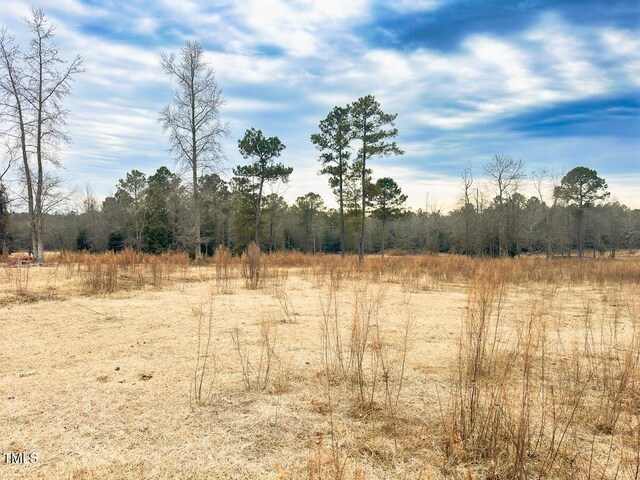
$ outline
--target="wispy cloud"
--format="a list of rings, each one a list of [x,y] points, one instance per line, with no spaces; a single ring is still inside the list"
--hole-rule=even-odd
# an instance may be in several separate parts
[[[232,137],[223,141],[230,166],[243,162],[237,151],[237,140],[248,127],[262,128],[269,135],[278,135],[287,146],[281,159],[295,168],[285,195],[290,200],[311,190],[332,197],[325,179],[318,176],[317,153],[308,138],[333,106],[346,104],[367,93],[375,94],[386,112],[398,113],[399,143],[406,152],[402,158],[373,159],[374,176],[394,176],[409,196],[413,208],[424,207],[426,197],[453,207],[457,203],[460,170],[470,161],[477,173],[494,152],[522,157],[533,168],[544,166],[562,171],[582,163],[600,171],[620,199],[640,208],[640,182],[626,182],[640,173],[640,36],[636,19],[640,13],[637,2],[616,2],[615,6],[595,0],[561,3],[544,0],[533,2],[479,2],[468,0],[434,0],[383,2],[376,0],[339,1],[281,0],[152,2],[52,0],[45,7],[56,28],[61,54],[69,60],[76,52],[84,56],[86,72],[78,78],[68,104],[73,114],[68,125],[74,144],[60,153],[67,170],[60,173],[81,183],[94,182],[97,194],[106,194],[129,169],[136,168],[150,173],[161,165],[173,166],[156,117],[161,107],[170,100],[172,84],[159,66],[160,52],[179,51],[186,40],[201,40],[227,99],[222,116],[232,122]],[[30,3],[14,0],[0,8],[0,23],[16,33],[24,45],[28,39],[20,20],[29,13]]]

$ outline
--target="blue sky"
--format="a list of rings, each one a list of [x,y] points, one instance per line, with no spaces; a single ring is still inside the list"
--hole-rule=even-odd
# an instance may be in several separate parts
[[[386,112],[397,113],[398,143],[406,152],[405,156],[372,160],[374,177],[391,176],[397,180],[414,208],[453,208],[461,194],[460,172],[470,163],[478,185],[492,192],[481,180],[483,166],[498,152],[524,159],[529,170],[546,168],[559,175],[580,164],[595,169],[608,181],[613,198],[640,209],[640,5],[637,1],[453,0],[399,0],[391,3],[373,0],[293,0],[204,1],[48,0],[43,7],[56,28],[61,55],[69,60],[76,52],[85,58],[85,72],[77,81],[68,105],[72,113],[68,123],[73,145],[60,151],[62,177],[81,187],[90,182],[99,198],[114,192],[117,181],[133,168],[152,174],[161,164],[175,170],[157,119],[161,107],[171,100],[172,84],[159,66],[160,52],[178,52],[186,40],[200,40],[226,97],[222,117],[231,122],[232,134],[224,143],[227,176],[233,166],[243,163],[236,142],[250,126],[279,137],[287,147],[280,160],[295,168],[289,184],[277,188],[290,201],[310,190],[322,194],[329,205],[334,205],[325,177],[318,176],[318,154],[308,139],[333,106],[346,104],[365,94],[374,94]],[[21,18],[27,16],[31,3],[15,0],[3,0],[0,22],[26,43]],[[522,190],[532,193],[526,181]]]

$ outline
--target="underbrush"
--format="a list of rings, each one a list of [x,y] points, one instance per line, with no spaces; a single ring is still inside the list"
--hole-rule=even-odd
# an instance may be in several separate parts
[[[228,248],[219,247],[212,258],[195,264],[184,254],[147,255],[129,251],[103,254],[65,253],[47,267],[4,267],[2,290],[26,298],[45,299],[39,293],[58,289],[56,282],[34,288],[33,273],[77,280],[85,294],[102,295],[130,289],[179,287],[186,291],[196,282],[210,282],[210,297],[200,304],[190,302],[195,329],[188,399],[195,414],[215,416],[216,408],[236,408],[229,396],[271,400],[272,404],[313,416],[308,427],[321,433],[311,447],[303,446],[306,463],[284,468],[284,477],[334,478],[417,477],[504,479],[508,478],[613,479],[639,478],[640,472],[640,324],[637,291],[640,280],[640,260],[602,260],[492,259],[445,255],[368,257],[363,266],[352,256],[264,253],[254,244],[241,257],[233,256]],[[432,315],[429,302],[447,289],[466,299],[465,309],[441,321],[450,337],[437,337],[454,351],[439,375],[421,375],[417,366],[431,363],[425,319]],[[238,318],[230,325],[224,321],[235,299],[224,295],[245,295],[253,301],[260,295],[276,309],[260,307],[252,318]],[[314,311],[295,296],[301,290],[314,293],[318,306]],[[310,328],[313,334],[300,337],[312,345],[293,345],[295,332]],[[420,310],[412,301],[420,297]],[[559,299],[571,299],[569,307]]]
[[[639,457],[633,453],[640,440],[640,405],[637,400],[640,383],[640,327],[633,302],[626,302],[618,294],[615,303],[589,301],[582,312],[580,326],[573,335],[560,329],[562,320],[555,315],[560,309],[547,297],[532,296],[528,310],[515,317],[505,318],[503,308],[508,289],[504,277],[484,268],[469,285],[467,313],[462,324],[456,364],[453,369],[447,409],[444,418],[443,448],[446,470],[452,472],[461,466],[474,468],[480,478],[585,478],[592,479],[637,478],[640,467]]]

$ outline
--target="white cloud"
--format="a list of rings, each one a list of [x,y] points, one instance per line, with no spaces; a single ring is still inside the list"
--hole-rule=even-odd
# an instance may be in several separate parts
[[[620,68],[616,68],[628,82],[636,86],[640,86],[640,40],[637,35],[627,31],[610,29],[606,29],[601,32],[601,39],[604,46],[612,57],[616,60],[615,64]]]
[[[121,10],[94,7],[75,0],[55,0],[50,3],[63,57],[79,52],[86,58],[86,73],[79,77],[69,104],[73,114],[69,126],[75,145],[64,153],[66,165],[90,175],[87,159],[118,176],[147,162],[151,170],[167,162],[166,143],[156,122],[158,109],[171,95],[172,85],[159,66],[160,51],[178,51],[185,39],[199,40],[207,47],[206,60],[213,66],[227,99],[222,116],[234,120],[234,133],[238,135],[251,124],[281,138],[289,146],[282,159],[296,167],[286,193],[290,200],[311,190],[322,194],[329,204],[332,195],[324,177],[317,176],[317,154],[307,139],[334,105],[343,105],[372,92],[387,112],[398,113],[401,146],[408,153],[396,165],[411,160],[415,167],[390,166],[387,161],[374,162],[375,176],[391,175],[402,185],[414,207],[423,207],[427,192],[431,198],[453,206],[459,193],[457,173],[452,176],[427,174],[434,164],[465,164],[501,150],[545,163],[575,158],[576,142],[590,145],[579,153],[584,157],[603,149],[620,150],[600,139],[562,143],[554,139],[529,142],[520,137],[485,131],[486,124],[510,116],[555,106],[562,102],[588,100],[603,94],[623,92],[640,86],[640,42],[634,32],[610,27],[579,26],[557,15],[544,15],[527,30],[504,36],[486,33],[465,38],[456,50],[444,52],[425,48],[404,51],[372,47],[356,35],[354,26],[371,19],[381,2],[362,0],[355,1],[265,0],[203,2],[163,0],[148,8],[132,4]],[[98,20],[141,36],[145,47],[86,33],[80,27],[88,21]],[[15,25],[29,11],[27,2],[12,0],[0,9],[0,24]],[[448,2],[439,0],[401,1],[384,6],[402,12],[433,10]],[[232,165],[240,162],[234,137],[225,142]],[[640,197],[637,188],[619,183],[623,195]],[[619,185],[608,178],[612,191]],[[103,177],[95,179],[98,184],[106,183]],[[424,167],[416,162],[424,157]]]
[[[640,173],[630,173],[632,174],[618,175],[611,175],[606,177],[608,188],[612,195],[610,199],[612,201],[617,201],[633,209],[640,209]]]
[[[281,85],[285,82],[292,81],[293,75],[289,70],[291,67],[286,61],[280,58],[266,58],[239,54],[220,52],[207,52],[205,56],[207,62],[215,69],[217,77],[224,89],[224,84],[257,84],[262,85],[274,83],[278,83]]]
[[[445,53],[422,49],[406,52],[391,50],[372,50],[352,61],[350,69],[332,70],[330,85],[334,87],[344,86],[351,91],[356,86],[384,98],[394,111],[400,112],[421,125],[453,130],[489,122],[505,116],[556,105],[560,102],[581,100],[604,94],[631,82],[602,64],[601,52],[595,51],[593,43],[594,31],[574,28],[556,16],[548,15],[518,37],[500,38],[484,34],[466,38],[457,52]],[[625,57],[625,64],[630,78],[640,66],[636,50],[624,46],[628,39],[623,32],[613,30],[605,33],[603,39],[610,49]]]
[[[328,35],[334,34],[342,28],[349,21],[367,15],[367,2],[363,0],[356,0],[344,3],[338,0],[329,0],[321,2],[310,0],[300,0],[293,2],[286,2],[282,0],[250,0],[235,3],[235,12],[242,23],[251,30],[252,34],[246,41],[255,45],[264,44],[276,45],[293,57],[301,57],[318,55],[326,47]]]
[[[233,113],[246,112],[269,112],[289,109],[291,106],[281,102],[273,102],[258,100],[252,100],[243,98],[229,97],[226,102],[224,109],[225,112]]]
[[[390,3],[389,6],[395,10],[401,12],[433,11],[438,9],[450,2],[450,0],[398,0]]]
[[[137,31],[142,34],[154,34],[158,28],[159,24],[156,20],[150,17],[143,17],[135,20],[136,28]]]

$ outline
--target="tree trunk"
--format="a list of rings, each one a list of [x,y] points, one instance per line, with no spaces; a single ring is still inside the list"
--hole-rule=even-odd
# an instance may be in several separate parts
[[[255,232],[254,239],[256,244],[260,245],[259,234],[260,223],[261,209],[261,201],[263,190],[264,179],[260,178],[260,183],[257,201],[256,204],[256,211],[255,218],[256,216],[255,225]]]
[[[469,256],[470,254],[470,250],[469,246],[470,240],[470,231],[468,206],[468,200],[466,205],[465,203],[465,255]]]
[[[362,195],[360,236],[359,241],[359,263],[362,264],[364,263],[364,245],[365,225],[366,211],[365,213],[366,205],[366,150],[367,146],[365,141],[363,139],[363,143],[362,174]]]
[[[584,217],[582,207],[578,211],[578,254],[579,258],[584,258]]]
[[[381,250],[382,258],[384,258],[385,252],[385,237],[386,237],[385,233],[386,233],[385,229],[386,223],[384,218],[382,221],[382,235]]]
[[[201,228],[200,219],[199,200],[197,180],[197,171],[195,167],[193,169],[193,193],[194,237],[194,244],[195,242],[194,250],[195,260],[199,259],[201,256]]]
[[[548,259],[553,256],[552,247],[552,234],[551,230],[553,215],[552,217],[553,208],[554,210],[556,205],[555,200],[552,209],[547,208],[545,217],[546,235],[546,258]]]
[[[195,80],[196,74],[196,68],[193,57],[191,59],[191,65],[189,90],[189,94],[191,102],[191,123],[190,127],[191,131],[191,159],[193,190],[194,238],[195,260],[201,258],[201,229],[199,203],[197,170],[198,164],[197,138],[196,135],[197,131],[196,122],[196,102],[195,98],[196,94]]]
[[[43,190],[44,178],[42,152],[42,148],[43,104],[43,70],[42,47],[42,38],[38,46],[39,60],[38,85],[38,103],[36,133],[36,146],[37,176],[35,206],[35,214],[36,232],[34,256],[39,264],[44,263],[43,226]]]
[[[342,170],[341,168],[339,178],[339,194],[340,226],[340,249],[341,257],[344,258],[345,254],[345,228],[344,211],[343,188],[343,177]]]
[[[274,221],[273,216],[270,216],[269,221],[269,252],[271,253],[273,250],[273,227]]]

